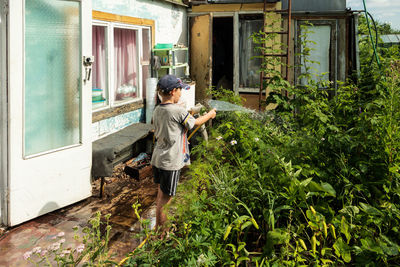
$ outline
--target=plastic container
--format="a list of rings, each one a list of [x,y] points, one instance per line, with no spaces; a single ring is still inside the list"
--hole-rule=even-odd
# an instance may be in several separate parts
[[[97,101],[92,101],[92,109],[95,109],[103,107],[105,103],[106,99],[102,99]]]
[[[96,89],[92,89],[92,102],[99,101],[101,101],[103,99],[102,96],[102,91],[104,90],[100,89],[94,88]]]
[[[156,44],[154,48],[157,49],[171,49],[173,48],[173,44],[171,43],[160,43]]]

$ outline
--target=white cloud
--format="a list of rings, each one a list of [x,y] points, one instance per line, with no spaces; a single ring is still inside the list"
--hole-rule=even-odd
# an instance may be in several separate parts
[[[384,0],[366,0],[366,5],[367,9],[373,8],[372,9],[378,8],[379,9],[383,9],[388,7],[393,8],[399,7],[400,9],[400,1]],[[363,8],[363,1],[361,0],[348,0],[347,2],[347,6],[357,8]]]
[[[367,8],[377,8],[392,7],[396,7],[396,6],[400,7],[400,2],[394,3],[396,1],[382,0],[367,0],[366,2]]]

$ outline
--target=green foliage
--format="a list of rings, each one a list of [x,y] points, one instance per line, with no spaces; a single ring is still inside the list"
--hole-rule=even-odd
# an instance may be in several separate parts
[[[244,100],[237,94],[233,91],[229,89],[222,88],[222,87],[217,90],[213,87],[210,87],[208,91],[207,89],[207,95],[213,99],[217,99],[219,100],[228,102],[239,105],[242,105]]]
[[[305,50],[302,61],[305,65],[305,71],[302,77],[306,82],[299,86],[275,87],[270,83],[264,85],[274,93],[270,95],[278,106],[277,110],[261,113],[226,112],[210,130],[209,141],[195,147],[193,153],[196,159],[190,168],[191,179],[178,188],[183,196],[176,201],[177,209],[171,221],[174,227],[169,238],[148,243],[130,259],[129,266],[221,266],[225,265],[234,266],[392,266],[398,264],[400,253],[400,235],[398,226],[400,222],[400,179],[399,166],[400,128],[400,62],[385,58],[381,70],[374,69],[374,86],[368,89],[354,84],[339,84],[337,90],[329,89],[330,83],[313,76],[307,65],[307,55],[310,51]],[[274,77],[274,81],[283,84],[282,77]],[[307,42],[306,36],[301,39],[304,46]],[[287,96],[282,93],[282,87],[288,92]]]

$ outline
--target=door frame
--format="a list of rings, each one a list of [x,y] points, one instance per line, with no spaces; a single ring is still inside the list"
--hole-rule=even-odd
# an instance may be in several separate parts
[[[212,23],[214,22],[214,18],[223,17],[228,17],[232,18],[233,28],[233,67],[232,65],[233,71],[233,91],[237,94],[242,92],[239,87],[239,74],[240,70],[239,53],[239,25],[240,21],[239,20],[239,16],[244,14],[248,15],[255,14],[263,14],[263,11],[256,11],[245,10],[241,11],[226,11],[204,12],[191,12],[187,15],[189,19],[197,16],[206,15],[211,15],[211,34],[210,38],[212,41]],[[188,30],[189,38],[191,33],[189,25],[188,27],[189,31]],[[212,44],[210,43],[211,48],[210,49],[212,56]],[[209,84],[213,84],[211,79]],[[212,80],[212,75],[210,75],[211,77]]]
[[[0,26],[0,110],[1,117],[0,120],[0,191],[0,224],[7,224],[8,212],[8,200],[7,196],[8,188],[8,146],[7,142],[8,136],[8,128],[7,124],[8,118],[8,91],[7,82],[8,78],[7,65],[8,60],[7,49],[7,44],[8,4],[8,0],[0,0],[0,17],[1,21]]]
[[[189,46],[189,63],[191,71],[191,77],[193,77],[196,83],[197,88],[195,97],[196,101],[201,101],[207,98],[206,91],[212,83],[212,38],[213,12],[196,15],[189,14],[188,17]],[[203,17],[208,20],[203,29],[207,31],[208,37],[205,38],[201,37],[201,33],[193,34],[193,29],[196,24],[201,24],[200,22],[196,22],[195,19]],[[206,46],[202,46],[193,40],[193,39],[197,37],[204,39],[207,44]],[[197,73],[204,69],[202,73]],[[201,86],[208,87],[203,89]],[[199,77],[205,77],[203,78],[197,78]]]

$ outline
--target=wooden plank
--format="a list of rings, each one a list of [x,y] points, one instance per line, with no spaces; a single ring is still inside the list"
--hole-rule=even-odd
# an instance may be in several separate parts
[[[211,14],[207,14],[190,18],[190,68],[193,80],[196,81],[196,101],[200,101],[205,99],[207,90],[211,84],[212,70],[212,18]]]
[[[192,7],[192,11],[193,13],[198,12],[226,12],[230,11],[234,12],[245,11],[254,11],[263,10],[264,4],[262,3],[253,3],[249,4],[214,4],[202,5],[194,6]],[[277,4],[275,3],[271,3],[267,4],[267,10],[272,10],[277,8]]]
[[[240,79],[239,74],[240,70],[239,51],[239,17],[238,12],[235,12],[233,19],[234,38],[233,43],[234,52],[233,53],[233,61],[234,65],[233,76],[233,88],[235,93],[239,95],[239,87]]]
[[[135,25],[142,26],[147,26],[151,27],[152,39],[152,47],[154,47],[155,43],[155,21],[150,19],[139,18],[127,16],[120,15],[109,13],[93,10],[92,13],[92,18],[95,20],[99,20],[112,22],[116,22]]]

